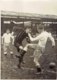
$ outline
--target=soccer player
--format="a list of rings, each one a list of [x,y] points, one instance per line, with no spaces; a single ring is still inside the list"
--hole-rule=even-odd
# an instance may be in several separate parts
[[[38,72],[41,72],[41,66],[39,62],[40,57],[41,57],[45,50],[46,44],[48,39],[50,39],[51,43],[52,43],[52,47],[56,46],[55,45],[55,41],[52,35],[50,35],[52,34],[44,30],[44,25],[43,24],[39,24],[38,26],[37,24],[37,30],[39,34],[34,38],[31,36],[30,31],[31,30],[27,30],[28,34],[29,37],[32,42],[35,41],[39,41],[37,42],[39,43],[35,44],[30,43],[32,44],[28,44],[24,47],[23,51],[24,49],[23,53],[27,52],[29,46],[30,47],[35,49],[34,54],[34,62]]]
[[[7,54],[8,48],[11,55],[12,53],[13,55],[12,46],[11,48],[12,44],[12,38],[9,28],[8,30],[7,28],[6,33],[5,32],[2,37],[2,41],[4,53],[6,56]]]
[[[27,38],[27,42],[30,42],[28,38],[28,34],[25,32],[27,31],[21,28],[17,29],[15,29],[14,34],[15,32],[16,38],[15,36],[14,44],[17,50],[20,54],[15,56],[18,58],[19,58],[19,62],[18,66],[20,69],[20,65],[22,61],[24,64],[23,58],[25,54],[25,51],[23,51],[23,47],[22,42],[25,38]],[[21,59],[20,57],[21,55]]]

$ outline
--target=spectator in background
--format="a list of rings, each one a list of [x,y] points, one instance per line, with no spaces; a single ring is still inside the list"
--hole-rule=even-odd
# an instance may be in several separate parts
[[[12,45],[13,41],[12,36],[9,29],[8,28],[4,34],[3,34],[2,38],[3,50],[5,55],[9,54],[8,53],[8,49],[9,51],[12,56],[13,52],[12,49]]]

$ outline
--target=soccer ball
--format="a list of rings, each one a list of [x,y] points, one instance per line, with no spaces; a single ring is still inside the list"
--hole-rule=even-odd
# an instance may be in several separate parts
[[[52,62],[49,64],[49,68],[52,69],[56,68],[56,63]]]

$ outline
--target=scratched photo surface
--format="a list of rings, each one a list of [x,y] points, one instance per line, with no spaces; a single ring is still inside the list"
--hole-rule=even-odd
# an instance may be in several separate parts
[[[1,79],[36,79],[34,80],[39,79],[53,79],[53,80],[57,79],[57,0],[0,0],[1,19]],[[29,35],[31,35],[31,37],[35,39],[38,36],[42,34],[40,33],[43,28],[46,32],[46,33],[51,35],[52,36],[52,40],[51,38],[46,41],[46,43],[45,48],[43,53],[42,49],[43,51],[42,47],[39,47],[38,45],[41,41],[44,46],[45,35],[47,38],[47,35],[45,34],[40,38],[36,40],[31,39]],[[36,67],[37,63],[34,61],[35,57],[36,55],[37,57],[36,58],[40,61],[39,62],[41,67],[41,72],[38,72],[37,69],[37,65]],[[28,45],[29,44],[36,44],[36,46],[32,45],[34,46],[28,46],[26,49],[26,45]],[[21,63],[19,56],[18,58],[16,57],[21,55],[23,57],[21,57],[22,62]],[[25,52],[24,56],[20,53],[22,53],[23,50]],[[20,66],[18,66],[20,60],[21,64],[21,68]],[[41,55],[42,56],[38,59],[40,53]],[[39,25],[41,29],[40,28],[40,32],[39,29]],[[17,40],[16,37],[16,35],[17,36]],[[16,38],[16,42],[15,41]],[[54,42],[54,46],[53,44]],[[34,52],[35,54],[34,56]]]

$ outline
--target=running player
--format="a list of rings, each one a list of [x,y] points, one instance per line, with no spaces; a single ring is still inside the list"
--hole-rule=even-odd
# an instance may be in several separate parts
[[[23,49],[22,41],[26,38],[27,42],[31,42],[30,41],[28,38],[28,34],[25,32],[27,31],[22,28],[17,29],[19,28],[15,29],[15,31],[14,31],[16,35],[14,42],[14,46],[18,49],[17,50],[20,54],[15,56],[18,58],[19,58],[19,62],[18,66],[20,69],[19,63],[20,65],[22,61],[24,64],[23,58],[25,54],[25,51],[24,53],[22,49]],[[21,55],[21,59],[20,57]]]

